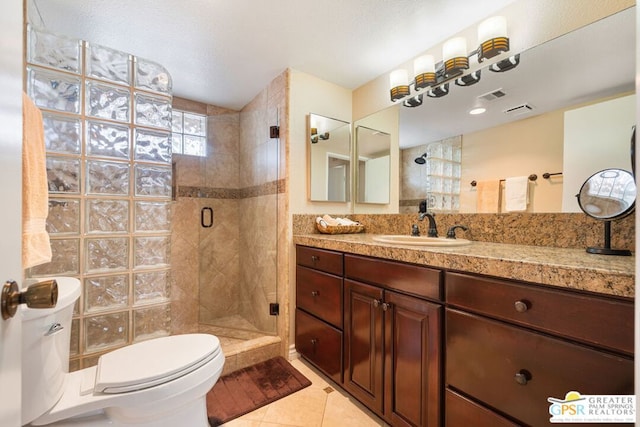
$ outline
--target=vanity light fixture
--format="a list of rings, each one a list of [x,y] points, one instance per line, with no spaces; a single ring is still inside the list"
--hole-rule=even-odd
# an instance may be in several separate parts
[[[437,82],[435,65],[435,61],[433,55],[424,55],[414,59],[414,86],[416,90],[425,88],[431,86]]]
[[[467,52],[467,40],[463,37],[455,37],[445,42],[442,48],[442,61],[437,62],[432,55],[422,55],[414,59],[414,79],[409,81],[407,70],[401,69],[394,70],[390,75],[390,93],[392,102],[401,101],[405,107],[417,107],[423,103],[422,94],[426,93],[428,97],[437,98],[447,95],[449,91],[449,82],[453,81],[457,86],[470,86],[479,82],[481,77],[480,67],[482,62],[488,60],[488,69],[494,72],[504,72],[516,67],[519,63],[520,58],[519,54],[507,58],[504,54],[509,51],[509,39],[507,35],[507,23],[504,16],[495,16],[485,20],[479,24],[477,32],[478,36],[478,47],[471,52]]]
[[[401,99],[404,97],[409,95],[410,93],[407,71],[403,69],[399,69],[394,71],[390,75],[390,88],[391,100],[394,101]]]
[[[480,44],[478,48],[478,63],[496,56],[501,53],[509,51],[509,39],[507,36],[507,24],[505,16],[494,16],[480,23],[478,27],[478,39]]]
[[[455,80],[455,84],[459,86],[470,86],[479,82],[481,77],[481,70],[478,70],[471,73],[458,78]]]
[[[459,74],[469,68],[469,59],[467,55],[467,46],[466,39],[462,37],[455,37],[445,42],[442,49],[444,66],[444,72],[447,77],[451,77]]]
[[[403,105],[406,107],[410,107],[411,108],[420,106],[423,102],[423,96],[422,94],[418,94],[418,95],[408,98],[403,101]]]
[[[449,92],[449,83],[444,83],[444,84],[430,88],[427,93],[427,96],[433,98],[439,98],[444,96],[448,94]]]
[[[501,61],[495,63],[490,66],[489,69],[494,72],[503,72],[508,71],[514,68],[519,64],[520,60],[520,54],[517,54],[505,59]]]
[[[311,128],[310,132],[311,134],[311,143],[313,144],[318,143],[319,140],[327,140],[331,137],[329,132],[325,132],[325,133],[319,135],[318,133],[318,129],[316,128]]]

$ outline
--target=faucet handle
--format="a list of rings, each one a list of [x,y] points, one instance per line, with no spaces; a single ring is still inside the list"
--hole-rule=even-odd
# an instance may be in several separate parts
[[[415,237],[420,236],[420,232],[417,224],[413,224],[412,226],[411,235]]]
[[[458,229],[458,228],[463,230],[464,231],[468,231],[468,229],[466,226],[460,225],[454,225],[448,229],[446,237],[452,239],[456,239],[456,237],[455,230]]]

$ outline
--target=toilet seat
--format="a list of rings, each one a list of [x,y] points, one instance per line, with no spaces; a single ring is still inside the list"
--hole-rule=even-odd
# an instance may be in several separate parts
[[[134,344],[106,354],[116,354],[100,362],[103,371],[98,382],[98,366],[91,367],[65,374],[64,392],[56,404],[46,412],[31,422],[30,426],[54,425],[58,427],[63,426],[122,427],[132,425],[139,427],[173,427],[177,425],[206,426],[206,394],[213,386],[221,374],[226,359],[217,337],[207,334],[186,334],[159,338]],[[112,388],[110,393],[93,391],[96,383],[102,384],[99,388]],[[113,392],[117,386],[130,391]]]
[[[221,351],[219,341],[215,336],[203,334],[169,336],[141,342],[119,349],[101,356],[98,362],[93,389],[93,393],[102,393],[111,394],[131,392],[163,384],[197,369],[211,360]]]

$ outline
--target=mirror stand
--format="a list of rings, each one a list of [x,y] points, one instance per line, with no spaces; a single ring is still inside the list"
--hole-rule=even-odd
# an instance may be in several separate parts
[[[631,256],[632,254],[630,250],[622,249],[611,249],[611,221],[607,219],[604,223],[604,247],[588,247],[586,250],[588,253],[606,255]]]

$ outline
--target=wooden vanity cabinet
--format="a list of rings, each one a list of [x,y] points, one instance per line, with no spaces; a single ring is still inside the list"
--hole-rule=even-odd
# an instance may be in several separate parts
[[[537,426],[549,424],[549,397],[563,399],[567,392],[574,391],[588,395],[629,395],[634,393],[633,342],[633,302],[498,279],[446,272],[446,364],[445,371],[446,395],[445,426],[458,427],[461,420],[476,418],[476,425],[518,425]]]
[[[301,246],[297,246],[296,286],[295,341],[296,350],[307,360],[338,383],[342,383],[343,301],[343,253]]]
[[[344,302],[344,388],[393,426],[439,426],[441,417],[441,327],[443,308],[438,300],[442,293],[441,272],[430,268],[347,254],[345,260]]]

